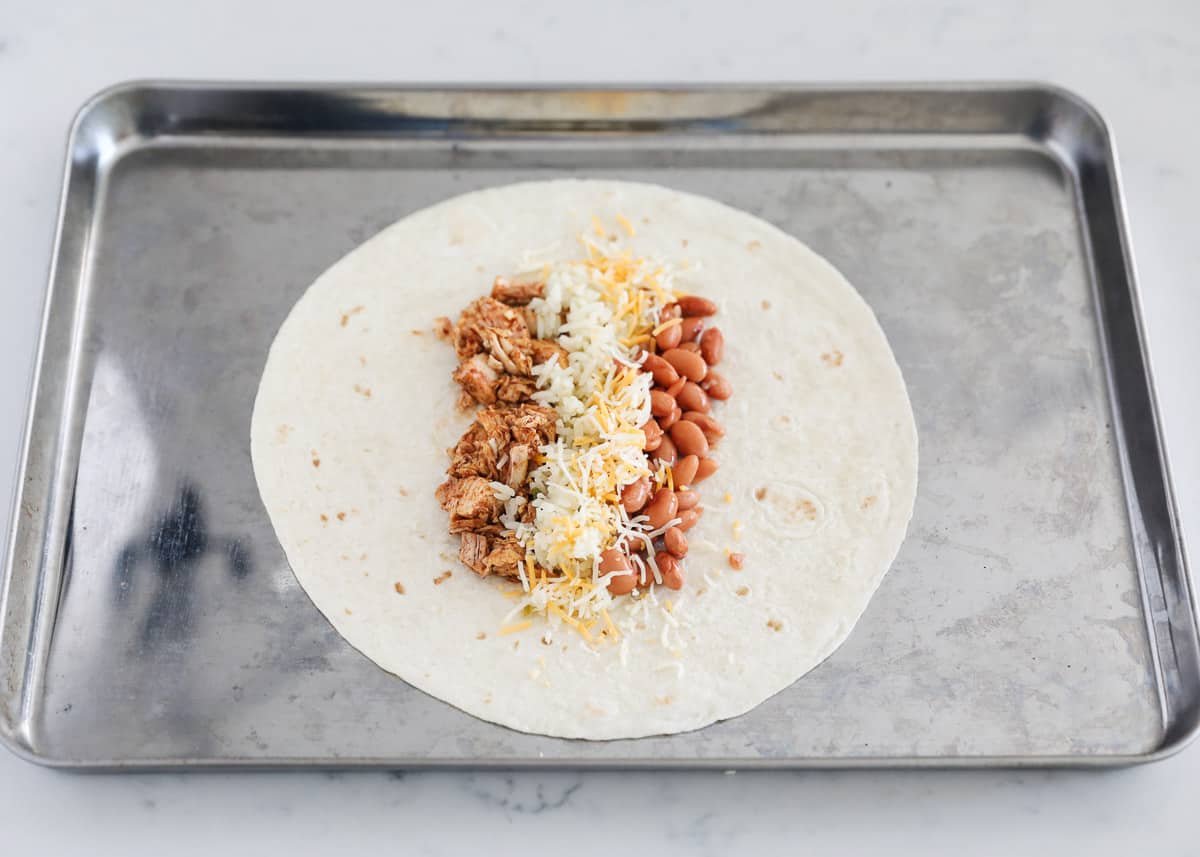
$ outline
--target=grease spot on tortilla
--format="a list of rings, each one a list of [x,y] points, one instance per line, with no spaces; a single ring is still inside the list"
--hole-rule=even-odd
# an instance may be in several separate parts
[[[837,367],[842,365],[844,358],[844,354],[839,350],[834,348],[830,351],[821,354],[821,360],[828,366],[833,367]]]
[[[804,538],[811,536],[821,528],[827,517],[825,505],[814,493],[799,485],[781,482],[769,483],[769,489],[762,502],[762,506],[773,525],[780,531],[793,537]]]
[[[362,305],[358,305],[351,309],[341,314],[340,319],[340,327],[347,327],[349,322],[350,318],[364,311],[365,307]]]

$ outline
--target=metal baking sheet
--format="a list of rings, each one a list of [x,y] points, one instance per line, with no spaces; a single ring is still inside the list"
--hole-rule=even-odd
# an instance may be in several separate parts
[[[37,762],[72,768],[484,765],[787,767],[871,765],[1106,765],[1155,759],[1178,749],[1196,730],[1200,683],[1196,622],[1157,425],[1111,142],[1101,118],[1072,94],[1041,85],[602,90],[490,90],[137,84],[106,91],[83,108],[71,133],[62,208],[0,611],[0,733],[11,749]],[[347,646],[294,581],[257,495],[249,461],[249,412],[271,338],[290,307],[322,269],[380,228],[423,206],[474,188],[567,174],[645,180],[712,196],[777,223],[838,265],[879,313],[909,384],[921,436],[920,490],[910,534],[892,570],[849,641],[812,673],[747,715],[682,736],[590,743],[523,735],[472,718],[397,681]]]

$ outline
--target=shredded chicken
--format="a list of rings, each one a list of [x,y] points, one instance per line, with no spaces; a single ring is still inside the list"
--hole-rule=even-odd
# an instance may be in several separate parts
[[[544,283],[536,281],[532,282],[515,282],[503,277],[497,277],[493,286],[491,297],[510,306],[524,306],[537,297],[541,297],[544,289]]]
[[[475,475],[459,479],[453,478],[439,486],[435,495],[444,509],[450,512],[450,533],[481,532],[496,524],[503,509],[502,503],[497,499],[489,480]]]
[[[484,562],[489,550],[487,537],[480,534],[467,532],[461,535],[459,557],[461,562],[471,570],[481,575],[486,575]]]
[[[529,400],[536,388],[532,375],[534,367],[551,359],[566,360],[566,351],[555,342],[532,338],[528,307],[511,307],[491,297],[485,297],[475,301],[464,310],[451,332],[460,364],[453,376],[466,395],[461,401],[466,407],[473,401],[487,406],[497,402],[518,403]],[[510,284],[513,291],[520,285],[522,295],[531,288],[531,284]]]
[[[524,551],[499,521],[504,505],[496,494],[495,481],[508,485],[516,495],[528,498],[528,477],[537,448],[554,441],[556,413],[551,409],[532,404],[481,408],[472,425],[449,453],[451,459],[447,480],[437,488],[436,497],[443,509],[450,513],[449,532],[461,534],[460,558],[467,567],[484,577],[493,574],[514,576],[518,574],[513,555],[523,562]],[[521,512],[532,511],[532,504],[526,503]]]
[[[476,402],[485,406],[476,413],[474,422],[448,453],[451,459],[445,482],[435,491],[439,504],[450,513],[449,532],[461,535],[459,557],[464,565],[480,576],[518,577],[526,552],[499,520],[505,509],[494,483],[502,483],[519,496],[529,500],[528,480],[539,448],[556,439],[556,411],[531,403],[537,388],[533,368],[552,359],[566,365],[567,352],[554,341],[536,339],[536,320],[527,303],[542,294],[544,285],[539,282],[515,282],[498,276],[490,296],[473,301],[454,323],[439,317],[433,327],[438,336],[453,342],[460,364],[452,376],[463,390],[459,404],[466,409]],[[525,523],[532,522],[535,512],[532,503],[526,502],[516,516]]]
[[[452,376],[454,381],[459,384],[471,399],[485,405],[492,404],[496,401],[500,378],[499,374],[488,362],[487,358],[481,354],[475,354],[460,364]]]
[[[485,337],[489,331],[499,336],[529,339],[530,333],[524,314],[490,297],[482,297],[471,303],[463,312],[454,328],[454,344],[460,361],[482,352],[487,352]]]
[[[518,566],[525,562],[525,549],[517,542],[514,534],[510,531],[506,531],[491,543],[491,548],[483,562],[483,569],[482,576],[488,576],[493,574],[509,577],[519,577]]]

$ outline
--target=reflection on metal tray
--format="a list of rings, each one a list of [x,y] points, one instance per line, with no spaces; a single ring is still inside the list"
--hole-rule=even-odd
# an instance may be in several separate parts
[[[0,734],[19,754],[65,767],[522,765],[778,767],[860,765],[1115,764],[1158,758],[1181,746],[1198,724],[1197,631],[1147,373],[1111,144],[1100,118],[1070,94],[1037,85],[609,91],[499,91],[136,85],[108,91],[86,106],[75,125],[0,616]],[[383,673],[335,634],[293,580],[258,497],[249,462],[249,413],[270,340],[293,302],[326,266],[381,227],[423,206],[473,188],[563,174],[646,180],[712,196],[777,223],[835,263],[875,307],[907,377],[922,437],[921,484],[914,521],[899,558],[851,639],[816,670],[748,715],[682,736],[594,743],[526,736],[471,718]]]

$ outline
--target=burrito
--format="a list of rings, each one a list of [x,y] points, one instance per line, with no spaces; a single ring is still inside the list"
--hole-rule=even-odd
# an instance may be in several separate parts
[[[648,184],[560,179],[504,186],[459,196],[408,216],[349,253],[312,284],[284,320],[266,360],[251,423],[252,464],[263,501],[295,576],[320,613],[361,654],[422,691],[478,717],[522,732],[595,740],[677,733],[744,713],[813,669],[847,638],[895,557],[911,517],[916,488],[918,439],[901,371],[869,306],[834,268],[799,241],[758,218],[708,199]]]

